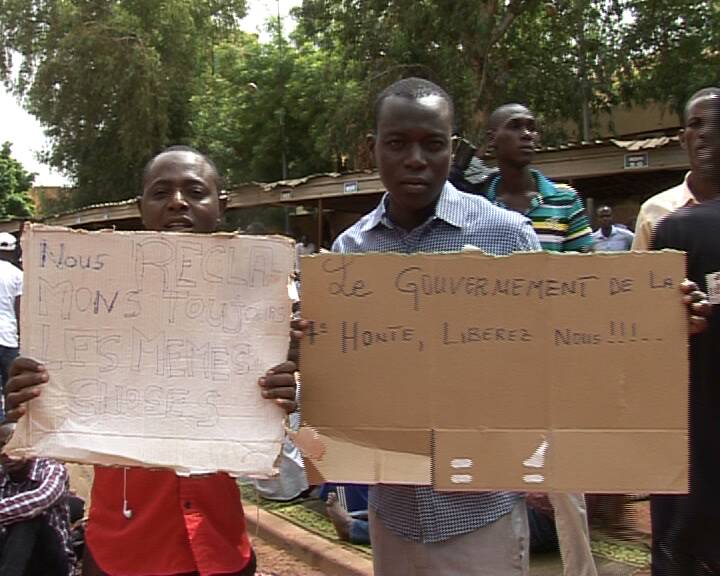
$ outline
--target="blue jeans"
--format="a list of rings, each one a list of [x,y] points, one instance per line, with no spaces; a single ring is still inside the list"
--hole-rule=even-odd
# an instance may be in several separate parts
[[[5,387],[7,383],[10,366],[14,360],[18,355],[18,347],[8,347],[0,345],[0,397],[2,397],[2,401],[0,403],[0,422],[4,417],[4,403]]]
[[[361,512],[357,515],[363,515],[363,517],[356,517],[354,513],[349,514],[353,517],[350,525],[349,534],[349,541],[354,544],[361,544],[366,545],[370,544],[369,525],[366,513]]]

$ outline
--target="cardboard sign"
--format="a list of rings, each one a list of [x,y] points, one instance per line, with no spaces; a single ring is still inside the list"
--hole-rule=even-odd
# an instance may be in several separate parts
[[[442,490],[509,489],[527,491],[683,492],[687,490],[688,454],[687,416],[688,394],[687,318],[678,287],[684,276],[685,256],[678,252],[655,253],[557,254],[533,253],[494,258],[480,253],[432,255],[321,255],[302,258],[303,316],[314,321],[312,333],[302,343],[303,421],[315,434],[302,433],[299,440],[322,479],[338,482],[431,484]]]
[[[79,232],[55,227],[29,226],[23,236],[24,278],[21,318],[21,353],[43,362],[51,376],[40,397],[30,402],[28,414],[20,420],[8,449],[11,455],[40,455],[84,463],[170,467],[181,473],[202,473],[220,470],[235,473],[271,473],[283,438],[283,412],[273,403],[263,399],[256,381],[269,368],[285,360],[288,351],[290,307],[288,281],[295,257],[292,242],[284,238],[144,232]]]

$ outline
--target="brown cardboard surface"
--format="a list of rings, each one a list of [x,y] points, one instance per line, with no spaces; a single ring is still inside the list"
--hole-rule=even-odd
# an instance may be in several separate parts
[[[678,289],[684,275],[685,258],[683,253],[523,254],[497,258],[474,253],[419,255],[378,254],[358,255],[328,254],[302,258],[303,316],[314,321],[312,332],[303,341],[301,353],[303,381],[302,415],[304,424],[316,430],[325,450],[312,463],[326,481],[433,484],[439,489],[485,489],[684,492],[687,488],[687,320]]]
[[[146,232],[84,232],[34,225],[26,227],[23,237],[24,275],[21,321],[21,353],[45,363],[51,378],[40,397],[30,402],[27,415],[21,419],[6,451],[15,456],[39,455],[83,463],[173,468],[180,473],[229,472],[271,474],[284,434],[282,409],[261,397],[256,379],[287,357],[290,310],[288,284],[294,261],[293,243],[286,238]]]

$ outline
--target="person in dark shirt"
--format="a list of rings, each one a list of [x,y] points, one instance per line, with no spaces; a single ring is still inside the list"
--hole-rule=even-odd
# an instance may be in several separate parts
[[[720,91],[716,89],[700,92],[688,103],[686,125],[683,141],[690,155],[696,159],[693,169],[701,171],[710,193],[701,203],[688,206],[666,216],[656,227],[652,243],[654,249],[671,248],[687,252],[687,278],[711,295],[712,310],[709,317],[707,331],[690,336],[690,397],[689,401],[690,457],[690,492],[688,496],[662,495],[652,497],[653,545],[652,568],[653,576],[677,575],[688,576],[720,574],[720,505],[716,492],[720,475],[720,461],[716,453],[720,440],[720,311],[717,287],[720,269]]]
[[[653,538],[653,568],[658,563],[665,571],[657,573],[694,576],[698,574],[720,574],[720,504],[717,498],[717,480],[720,476],[720,461],[716,454],[720,439],[720,310],[716,303],[711,314],[707,331],[690,337],[690,494],[686,496],[663,495],[653,497],[653,524],[659,511],[662,523],[669,528],[669,538]],[[672,248],[686,251],[688,256],[688,278],[697,283],[701,290],[708,291],[707,276],[720,272],[720,196],[716,199],[681,209],[662,220],[656,229],[653,244],[654,249]]]

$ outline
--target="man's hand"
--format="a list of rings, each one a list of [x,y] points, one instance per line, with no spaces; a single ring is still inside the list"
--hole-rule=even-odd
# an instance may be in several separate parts
[[[262,391],[262,396],[267,399],[271,399],[279,406],[285,410],[288,414],[293,412],[297,409],[296,394],[296,383],[294,374],[297,370],[296,364],[290,360],[272,368],[262,377],[257,381]]]
[[[15,423],[26,413],[28,401],[39,396],[41,392],[40,386],[48,382],[49,376],[45,367],[34,360],[24,357],[18,357],[12,364],[9,371],[9,377],[5,392],[5,404],[6,410],[5,423]]]
[[[288,352],[287,361],[269,370],[264,377],[260,378],[258,382],[264,398],[271,399],[289,414],[297,410],[295,373],[298,369],[299,357],[299,345],[304,333],[309,329],[310,323],[306,320],[296,319],[291,321],[291,328],[290,332],[291,340]]]
[[[290,333],[291,339],[287,359],[299,366],[299,353],[300,341],[310,326],[310,322],[303,319],[295,319],[291,321],[291,329]]]
[[[683,297],[683,303],[687,306],[689,317],[689,332],[691,335],[700,333],[707,328],[708,319],[711,313],[712,308],[707,299],[707,295],[698,289],[698,286],[693,282],[686,280],[680,286]]]

